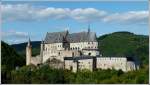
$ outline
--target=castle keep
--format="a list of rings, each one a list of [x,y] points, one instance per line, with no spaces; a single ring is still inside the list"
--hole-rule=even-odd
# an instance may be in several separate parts
[[[74,72],[76,72],[79,70],[87,69],[92,71],[95,69],[100,69],[98,68],[105,69],[109,69],[107,68],[119,70],[120,69],[125,72],[139,69],[139,65],[138,64],[135,60],[130,57],[121,57],[123,56],[117,57],[105,57],[101,55],[100,54],[98,48],[98,44],[100,44],[97,40],[96,34],[95,32],[91,32],[89,28],[87,32],[71,33],[69,33],[69,31],[58,32],[48,33],[46,35],[45,40],[41,42],[41,48],[40,55],[38,55],[34,57],[32,57],[32,47],[29,39],[26,49],[26,65],[35,64],[33,65],[43,64],[48,62],[52,64],[50,65],[55,65],[52,67],[58,68],[62,68],[66,69],[71,70]],[[51,63],[51,62],[55,62],[56,63]],[[57,65],[54,64],[57,63]]]

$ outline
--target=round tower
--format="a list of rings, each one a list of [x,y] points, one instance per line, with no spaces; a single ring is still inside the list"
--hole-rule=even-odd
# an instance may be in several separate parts
[[[44,45],[45,47],[44,42],[42,39],[41,46],[40,56],[41,58],[41,64],[43,61],[43,56],[44,52],[43,54],[44,50]]]
[[[30,43],[30,37],[27,45],[26,48],[26,65],[30,65],[31,63],[32,51],[32,47]]]

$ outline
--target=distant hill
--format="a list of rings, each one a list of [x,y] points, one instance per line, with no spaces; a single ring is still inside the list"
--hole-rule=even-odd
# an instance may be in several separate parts
[[[4,65],[6,69],[7,68],[9,70],[13,69],[17,66],[21,66],[25,65],[25,57],[20,56],[15,50],[15,49],[10,46],[4,42],[2,40],[1,42],[1,62],[2,60],[1,64],[3,67]]]
[[[142,63],[147,64],[148,64],[149,44],[149,37],[144,35],[138,35],[128,32],[113,32],[115,33],[108,34],[98,37],[99,47],[100,53],[104,56],[135,56],[139,58],[141,61],[142,59]],[[19,44],[16,44],[11,46],[14,47],[19,53],[20,54],[21,54],[25,56],[25,52],[26,44],[28,43],[23,43]],[[36,55],[40,53],[40,41],[34,41],[30,44],[32,44],[33,51],[32,49],[33,55]]]
[[[24,56],[25,56],[25,53],[27,42],[23,43],[10,45],[18,52],[18,53]],[[41,41],[32,41],[31,44],[33,49],[32,50],[33,57],[35,55],[38,55],[40,52],[40,47]]]
[[[115,33],[108,34],[98,37],[99,44],[99,48],[100,52],[103,56],[131,56],[131,57],[135,56],[139,58],[142,62],[142,63],[147,64],[148,64],[149,50],[149,37],[144,35],[138,35],[128,32],[113,32]]]

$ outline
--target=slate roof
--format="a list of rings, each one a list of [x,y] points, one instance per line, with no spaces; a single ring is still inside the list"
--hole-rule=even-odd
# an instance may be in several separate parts
[[[67,35],[68,31],[62,31],[64,32],[59,32],[47,33],[45,38],[44,43],[59,43],[63,42],[63,37],[64,39]]]
[[[96,38],[96,34],[93,32],[82,32],[69,34],[68,31],[62,31],[64,32],[59,32],[47,33],[46,36],[45,41],[43,42],[48,43],[58,43],[63,42],[63,38],[64,38],[69,42],[71,43],[76,42],[86,42],[91,41],[89,42],[97,41]]]
[[[72,43],[75,42],[85,42],[92,41],[96,41],[96,34],[93,32],[81,32],[77,33],[73,33],[68,35],[67,37],[68,41]]]

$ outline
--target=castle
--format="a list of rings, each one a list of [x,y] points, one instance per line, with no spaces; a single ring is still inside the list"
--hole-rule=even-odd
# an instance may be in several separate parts
[[[131,57],[121,57],[123,56],[117,57],[105,57],[101,55],[100,54],[98,48],[98,44],[100,44],[97,40],[96,34],[95,32],[91,32],[89,28],[87,32],[72,33],[70,34],[68,30],[66,31],[61,32],[57,32],[47,33],[44,41],[41,41],[41,44],[40,55],[38,55],[34,57],[32,55],[32,47],[30,43],[30,38],[29,40],[26,49],[26,65],[35,64],[33,65],[43,64],[49,62],[49,63],[53,61],[56,63],[52,63],[50,64],[55,66],[53,67],[67,69],[73,71],[73,72],[77,72],[79,70],[87,69],[91,71],[92,71],[95,69],[114,69],[118,70],[120,69],[125,72],[139,69],[139,64]],[[57,63],[57,65],[54,64]]]

